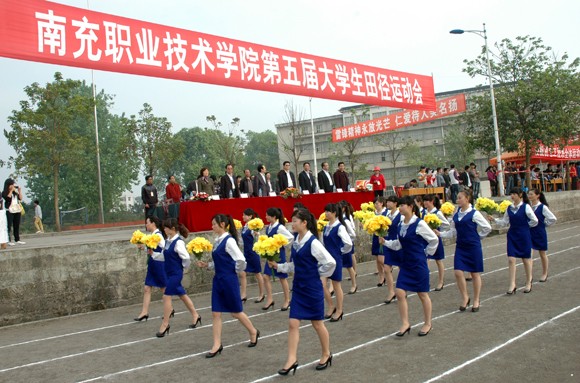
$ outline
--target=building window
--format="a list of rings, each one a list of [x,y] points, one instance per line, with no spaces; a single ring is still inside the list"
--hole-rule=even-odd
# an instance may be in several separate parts
[[[316,133],[322,133],[322,124],[317,124],[316,126],[315,124]]]
[[[381,162],[385,162],[386,160],[386,152],[382,152],[381,155]]]
[[[350,116],[346,116],[348,117],[344,117],[344,121],[345,125],[350,125],[354,124],[354,117]]]

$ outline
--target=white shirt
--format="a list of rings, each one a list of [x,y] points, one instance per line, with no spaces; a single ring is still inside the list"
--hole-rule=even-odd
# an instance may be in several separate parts
[[[528,224],[530,228],[537,226],[538,220],[533,210],[529,204],[525,204],[525,213],[529,220]],[[508,226],[510,222],[509,217],[507,208],[503,218],[494,218],[494,222],[500,226]],[[511,209],[513,213],[517,213],[519,209],[525,202],[521,201],[517,206],[511,205],[508,209]]]
[[[457,178],[458,176],[457,170],[454,168],[449,171],[450,180],[450,184],[452,185],[459,184],[459,182]]]
[[[165,242],[166,242],[160,230],[156,229],[152,234],[157,234],[162,239],[159,243],[159,247],[162,249],[166,248],[165,247]],[[151,258],[157,261],[164,261],[164,256],[162,251],[160,252],[155,252],[155,250],[151,256]]]
[[[330,255],[321,242],[314,238],[311,244],[311,254],[318,262],[318,272],[321,277],[328,277],[332,275],[336,267],[336,262],[332,256]],[[277,268],[278,272],[285,273],[294,273],[294,262],[285,262],[287,263],[278,264]],[[308,230],[302,239],[298,237],[293,246],[296,250],[301,249],[306,242],[312,237],[312,233]]]
[[[287,178],[288,187],[290,188],[291,186],[293,189],[294,185],[292,179],[290,175],[290,172],[289,171],[285,171]]]
[[[440,227],[439,230],[440,231],[445,231],[449,230],[450,226],[450,224],[449,222],[443,213],[439,210],[436,214],[437,216],[441,221],[442,222]],[[427,212],[430,214],[435,214],[436,208],[434,208],[430,211]]]
[[[234,179],[232,175],[226,173],[226,174],[229,178],[232,186],[232,190],[233,192],[236,188],[236,185]]]
[[[474,216],[473,214],[472,222],[476,223],[477,227],[477,232],[481,239],[486,236],[490,233],[492,229],[490,223],[483,216],[479,211],[475,211]],[[440,232],[440,238],[452,238],[457,236],[457,232],[455,226],[455,222],[451,218],[449,230],[444,232]],[[460,210],[457,212],[458,216],[458,220],[461,221],[465,216],[465,215],[473,210],[473,208],[470,204],[469,207],[464,211]]]
[[[346,224],[346,229],[348,233],[351,238],[351,240],[354,240],[356,237],[356,233],[354,223],[351,219],[346,218],[346,216],[343,216],[344,220]]]
[[[329,180],[330,184],[330,186],[334,186],[333,179],[328,171],[327,171],[323,169],[324,174],[326,175]]]
[[[557,221],[557,219],[553,213],[551,212],[547,206],[539,202],[535,205],[531,206],[534,212],[535,212],[538,207],[542,206],[543,211],[542,211],[545,218],[544,223],[547,227],[553,224]]]
[[[230,237],[227,241],[225,246],[225,250],[228,255],[234,260],[235,264],[235,269],[237,273],[244,271],[246,268],[247,263],[243,254],[239,248],[234,238]],[[215,240],[214,249],[221,244],[225,237],[229,235],[229,232],[225,232]],[[215,267],[214,262],[208,262],[208,269],[212,269]]]
[[[278,222],[270,224],[269,224],[268,228],[268,232],[270,232],[279,225],[280,226],[277,230],[277,234],[280,234],[287,238],[289,244],[290,244],[294,241],[294,237],[288,230],[284,225],[282,225]]]
[[[191,263],[191,260],[188,252],[187,251],[186,246],[183,240],[177,242],[174,249],[175,251],[182,260],[182,268],[187,269]],[[180,238],[179,234],[177,233],[170,239],[165,242],[165,249],[168,249],[173,242]]]
[[[424,221],[419,219],[417,216],[413,215],[407,224],[404,221],[404,217],[402,217],[399,226],[399,236],[405,236],[407,230],[410,225],[415,223],[415,221],[419,220],[416,230],[417,235],[421,236],[425,240],[428,242],[425,252],[428,255],[432,255],[436,252],[439,242],[439,240],[437,236]],[[393,250],[401,250],[402,246],[399,240],[398,239],[394,240],[385,240],[384,244],[388,247]]]
[[[341,249],[341,254],[346,254],[352,249],[353,245],[352,241],[345,227],[339,222],[338,218],[332,225],[328,224],[324,229],[324,233],[328,233],[331,229],[338,225],[340,225],[338,229],[338,235],[342,241],[344,246]],[[323,236],[323,244],[324,242],[324,234]]]

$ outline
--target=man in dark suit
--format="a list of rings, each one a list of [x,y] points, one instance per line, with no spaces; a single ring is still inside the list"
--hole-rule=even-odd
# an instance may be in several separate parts
[[[333,192],[334,188],[334,182],[332,176],[329,172],[329,165],[327,162],[323,162],[321,166],[322,166],[322,170],[318,173],[318,180],[319,190],[324,190],[325,192],[326,193]]]
[[[299,185],[303,192],[307,191],[311,194],[315,193],[316,187],[315,181],[314,177],[310,171],[310,165],[308,161],[303,164],[303,171],[299,175]]]
[[[283,161],[283,169],[278,173],[277,178],[278,183],[279,191],[282,191],[288,188],[297,188],[298,186],[295,176],[290,170],[290,161]]]
[[[333,177],[334,185],[335,183],[337,189],[342,189],[342,191],[349,191],[348,187],[349,185],[349,181],[348,176],[345,170],[345,166],[344,162],[339,162],[337,171],[334,173]]]
[[[258,172],[254,178],[254,183],[253,187],[254,191],[254,196],[258,197],[259,196],[268,196],[270,191],[270,190],[266,181],[266,167],[260,163],[257,168]]]
[[[229,198],[238,198],[240,192],[238,188],[236,187],[235,176],[233,173],[233,164],[227,164],[225,168],[226,172],[224,176],[221,177],[220,186],[220,196],[222,199]]]
[[[460,180],[464,188],[467,189],[467,188],[472,189],[472,182],[471,178],[469,174],[469,165],[467,165],[464,167],[464,171],[460,174]]]
[[[253,182],[250,171],[249,169],[245,169],[244,172],[244,176],[241,180],[239,190],[240,188],[240,193],[244,193],[248,195],[248,196],[252,196],[254,195],[254,191]]]

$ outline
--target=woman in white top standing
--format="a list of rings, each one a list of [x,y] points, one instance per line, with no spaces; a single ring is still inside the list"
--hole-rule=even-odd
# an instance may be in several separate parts
[[[511,295],[516,294],[516,258],[521,258],[524,266],[526,277],[526,283],[524,293],[530,293],[532,289],[532,261],[531,256],[532,244],[530,228],[537,226],[538,219],[530,205],[527,195],[521,188],[511,188],[510,193],[513,203],[506,211],[502,219],[489,217],[489,220],[501,226],[509,226],[507,237],[507,251],[509,271],[509,288],[506,294]]]
[[[542,276],[539,282],[546,282],[548,275],[548,268],[549,264],[546,252],[548,249],[548,245],[546,227],[555,223],[558,220],[548,207],[548,204],[543,193],[536,189],[531,189],[528,193],[530,204],[538,220],[538,225],[531,228],[532,249],[538,251],[539,253],[542,265]]]
[[[0,249],[7,249],[8,237],[7,221],[6,216],[6,210],[4,207],[4,202],[2,198],[0,198]]]

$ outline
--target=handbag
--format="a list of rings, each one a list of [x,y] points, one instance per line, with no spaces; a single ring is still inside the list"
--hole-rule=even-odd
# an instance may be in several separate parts
[[[19,204],[21,211],[21,216],[24,216],[25,215],[25,211],[24,207],[21,202],[17,203]]]
[[[18,201],[17,197],[13,196],[12,199],[11,203],[8,209],[9,212],[13,214],[21,213],[23,210],[21,203]]]

